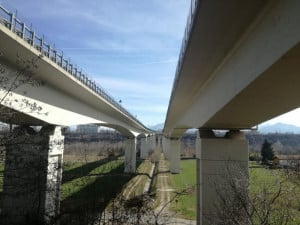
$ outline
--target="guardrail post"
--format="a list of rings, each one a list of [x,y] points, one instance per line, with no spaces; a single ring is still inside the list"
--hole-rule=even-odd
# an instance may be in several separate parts
[[[11,23],[10,30],[13,31],[14,30],[15,16],[14,12],[13,14],[12,12],[10,15],[10,25]]]

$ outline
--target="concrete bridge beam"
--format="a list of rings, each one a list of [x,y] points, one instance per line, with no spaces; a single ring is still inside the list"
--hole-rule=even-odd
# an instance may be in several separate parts
[[[7,141],[6,150],[6,154],[3,189],[3,201],[1,217],[1,224],[7,224],[12,225],[25,223],[30,224],[40,223],[43,224],[50,224],[59,213],[60,189],[62,173],[62,169],[64,142],[64,138],[61,132],[61,127],[49,125],[44,127],[38,132],[31,127],[25,126],[16,127]]]
[[[135,173],[136,171],[136,153],[137,143],[137,139],[138,138],[134,137],[126,140],[125,154],[125,158],[124,162],[125,166],[124,171],[126,173]]]
[[[236,194],[232,186],[232,181],[237,184],[236,188],[240,188],[243,193],[247,192],[248,182],[248,144],[242,132],[236,131],[230,131],[222,138],[214,136],[213,130],[205,131],[200,130],[197,138],[196,145],[197,169],[197,224],[202,225],[219,224],[220,220],[221,210],[227,210]],[[246,216],[241,216],[246,221],[241,221],[242,224],[248,224]],[[224,201],[224,197],[228,205],[224,206]],[[243,213],[241,207],[240,213]]]

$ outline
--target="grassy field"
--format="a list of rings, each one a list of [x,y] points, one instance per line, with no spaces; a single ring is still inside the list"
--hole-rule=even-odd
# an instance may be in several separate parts
[[[88,163],[74,162],[64,163],[63,173],[63,177],[61,189],[61,200],[63,201],[69,198],[88,187],[95,183],[98,179],[109,173],[123,173],[123,161],[117,160],[110,160],[104,159],[97,161]]]
[[[132,175],[123,174],[123,161],[117,160],[102,159],[94,162],[87,163],[77,162],[72,162],[64,163],[63,183],[61,187],[61,209],[63,214],[79,214],[102,210],[109,202],[113,198],[124,188],[126,183],[132,178]],[[292,177],[286,178],[284,170],[273,170],[267,169],[256,163],[251,163],[249,171],[250,173],[250,194],[252,197],[259,196],[263,193],[265,193],[272,197],[278,190],[281,184],[281,197],[276,200],[273,206],[275,213],[277,207],[279,211],[288,209],[288,213],[292,219],[289,225],[300,225],[300,180]],[[196,179],[196,164],[195,160],[181,160],[181,174],[171,174],[172,187],[175,187],[178,192],[186,188],[188,192],[183,195],[178,196],[176,201],[172,201],[171,208],[180,216],[187,219],[196,219],[196,193],[195,189]],[[2,190],[2,185],[3,179],[2,175],[4,167],[3,163],[0,163],[0,193]],[[143,173],[145,169],[150,167],[150,164],[141,164],[138,171]],[[276,218],[276,212],[273,217]]]
[[[280,196],[276,199],[272,205],[272,213],[270,217],[270,221],[278,221],[280,217],[284,214],[289,216],[289,222],[286,224],[293,225],[300,225],[300,180],[293,177],[286,178],[285,174],[285,170],[273,170],[265,168],[259,164],[255,163],[251,163],[249,171],[250,173],[250,193],[251,199],[255,199],[264,198],[269,200],[274,198],[281,188]],[[258,206],[258,209],[263,210],[266,208],[263,204],[259,204],[262,206]],[[253,219],[256,221],[259,219],[255,218]]]
[[[183,191],[181,190],[186,189],[186,193],[177,197],[177,199],[171,203],[171,210],[176,212],[176,214],[183,218],[188,219],[195,220],[196,218],[196,161],[194,160],[181,160],[181,165],[180,165],[182,173],[178,174],[173,174],[171,175],[171,179],[172,183],[171,186],[176,187],[177,192],[178,191]]]
[[[278,191],[281,184],[281,193],[279,198],[273,203],[273,211],[272,218],[277,221],[280,212],[281,214],[283,210],[290,215],[290,220],[289,225],[300,225],[300,180],[292,177],[288,179],[286,178],[284,170],[272,170],[265,168],[259,164],[255,163],[251,163],[249,168],[250,180],[250,196],[254,197],[263,195],[261,194],[266,192],[267,198],[272,198]],[[196,164],[195,160],[181,160],[181,166],[182,172],[179,174],[171,175],[173,185],[176,189],[178,191],[188,187],[195,187],[196,177]],[[191,219],[195,219],[196,215],[196,197],[195,188],[190,188],[188,194],[178,197],[178,201],[173,202],[170,208],[183,218]]]
[[[64,166],[63,179],[61,189],[61,224],[68,224],[80,221],[80,224],[88,224],[88,220],[96,217],[103,211],[113,198],[115,198],[122,190],[125,185],[134,175],[124,174],[124,160],[113,160],[103,159],[98,161],[87,163],[74,162],[72,163],[65,163]]]

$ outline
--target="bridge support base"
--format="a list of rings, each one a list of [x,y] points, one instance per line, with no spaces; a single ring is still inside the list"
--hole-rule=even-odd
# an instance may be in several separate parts
[[[124,164],[125,164],[124,172],[127,173],[135,173],[136,171],[136,153],[137,139],[135,138],[130,138],[126,140],[125,156],[125,160]]]
[[[169,153],[170,161],[170,172],[174,174],[176,174],[180,173],[180,139],[178,138],[171,138],[170,141],[170,150],[171,152]]]
[[[247,196],[248,180],[248,144],[242,132],[236,131],[230,131],[223,138],[217,137],[214,135],[213,131],[199,131],[200,135],[197,139],[196,144],[197,170],[197,225],[224,224],[225,220],[224,215],[232,213],[241,224],[248,224],[248,218],[244,215],[243,207],[247,207],[246,197],[241,201],[245,202],[236,202],[238,196],[243,196]],[[228,212],[233,209],[235,211]]]
[[[28,224],[49,224],[55,219],[59,212],[59,199],[62,170],[62,165],[64,142],[64,138],[61,133],[61,128],[53,126],[45,126],[38,133],[30,127],[24,127],[20,126],[15,128],[6,145],[6,154],[3,189],[3,202],[1,216],[1,224],[17,225]]]

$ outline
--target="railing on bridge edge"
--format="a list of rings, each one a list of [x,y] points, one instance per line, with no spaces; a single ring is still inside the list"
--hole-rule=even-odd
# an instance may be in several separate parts
[[[189,12],[187,20],[183,38],[181,46],[181,49],[179,54],[177,66],[173,83],[173,87],[172,89],[170,101],[171,101],[173,95],[180,71],[181,71],[182,63],[186,50],[189,39],[189,37],[193,24],[196,11],[197,8],[199,4],[200,0],[191,0]]]
[[[40,37],[30,28],[25,25],[25,23],[16,18],[14,13],[10,12],[0,5],[0,23],[4,24],[7,28],[16,34],[21,38],[40,52],[44,56],[45,56],[62,68],[86,86],[105,99],[122,112],[128,116],[143,127],[147,129],[145,126],[115,100],[105,92],[101,86],[94,81],[88,78],[88,76],[84,74],[75,66],[68,60],[64,58],[63,53],[59,53],[56,49],[52,47],[47,43],[45,42],[44,37]]]

